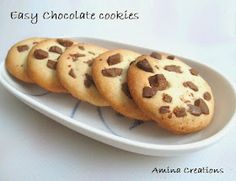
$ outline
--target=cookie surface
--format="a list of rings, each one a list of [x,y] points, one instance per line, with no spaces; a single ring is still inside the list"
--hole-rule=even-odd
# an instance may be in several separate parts
[[[119,49],[117,50],[112,50],[98,56],[94,61],[92,67],[92,75],[97,88],[101,94],[109,103],[116,111],[128,117],[133,119],[144,120],[149,120],[133,101],[128,88],[126,76],[127,74],[127,70],[131,62],[135,60],[141,54],[127,50]]]
[[[27,62],[27,72],[30,77],[35,83],[49,91],[54,92],[67,92],[67,90],[62,86],[57,77],[56,72],[57,63],[58,59],[65,50],[69,47],[76,43],[77,42],[71,41],[73,40],[59,39],[49,39],[41,42],[34,47],[32,49],[29,54]]]
[[[6,58],[6,67],[8,71],[12,75],[17,78],[25,82],[29,83],[33,83],[33,82],[28,75],[26,69],[27,62],[27,58],[29,53],[32,48],[33,47],[44,39],[42,38],[33,37],[33,38],[26,39],[19,42],[12,46],[10,50],[9,49],[8,54]]]
[[[108,102],[100,95],[95,86],[91,73],[91,68],[94,58],[103,53],[107,51],[107,49],[95,45],[83,44],[77,44],[79,45],[74,45],[66,50],[59,59],[57,66],[57,74],[60,81],[65,88],[75,97],[79,99],[90,103],[97,106],[108,106]]]
[[[130,67],[128,71],[128,83],[131,94],[137,104],[149,117],[158,122],[160,126],[176,134],[184,134],[198,131],[206,127],[211,122],[214,112],[214,98],[210,87],[206,81],[199,75],[198,71],[192,68],[175,57],[174,56],[162,55],[157,53],[150,56],[144,55],[139,57]]]

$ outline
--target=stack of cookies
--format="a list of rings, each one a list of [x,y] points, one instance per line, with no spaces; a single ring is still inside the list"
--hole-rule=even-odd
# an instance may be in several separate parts
[[[23,81],[29,83],[34,83],[49,91],[57,93],[69,93],[76,98],[87,102],[96,106],[111,106],[114,110],[131,119],[157,122],[159,126],[176,134],[185,134],[195,132],[203,129],[211,122],[214,112],[214,98],[210,87],[206,81],[200,76],[198,71],[192,68],[175,56],[156,52],[153,52],[149,55],[142,55],[134,51],[123,49],[110,50],[96,45],[88,44],[66,39],[56,39],[30,38],[17,43],[9,51],[6,60],[6,67],[10,74]]]

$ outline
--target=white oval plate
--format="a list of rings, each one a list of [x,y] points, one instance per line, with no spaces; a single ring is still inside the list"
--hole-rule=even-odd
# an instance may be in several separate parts
[[[134,120],[129,120],[113,111],[111,108],[99,108],[80,101],[67,94],[57,94],[51,93],[34,85],[26,84],[17,80],[8,74],[5,68],[4,61],[1,65],[0,70],[0,78],[1,82],[6,89],[22,101],[31,107],[58,122],[63,125],[68,127],[82,134],[99,141],[124,150],[147,155],[160,156],[170,156],[179,155],[195,151],[210,145],[220,139],[227,131],[235,117],[236,99],[234,88],[226,78],[212,69],[204,65],[182,57],[179,57],[189,65],[197,69],[200,73],[211,85],[215,99],[215,113],[213,121],[207,128],[197,133],[180,136],[172,134],[162,129],[157,127],[155,123],[149,122],[145,122]],[[92,43],[106,47],[110,49],[119,48],[124,48],[136,51],[144,54],[148,54],[154,50],[103,40],[88,38],[74,38],[81,42]]]

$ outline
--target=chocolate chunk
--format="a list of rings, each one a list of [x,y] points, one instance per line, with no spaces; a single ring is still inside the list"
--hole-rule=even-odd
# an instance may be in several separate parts
[[[155,87],[149,87],[145,86],[143,89],[142,97],[143,96],[145,98],[150,98],[154,96],[157,92],[157,88]]]
[[[200,73],[195,69],[192,68],[189,70],[191,74],[196,76]]]
[[[54,52],[55,53],[62,54],[62,49],[60,47],[56,46],[52,46],[49,48],[49,52]]]
[[[87,73],[85,74],[86,78],[87,79],[93,83],[94,83],[93,78],[92,76]]]
[[[86,61],[83,62],[87,64],[88,64],[89,67],[91,67],[93,63],[93,59]]]
[[[159,109],[159,113],[162,114],[170,113],[169,106],[161,106]]]
[[[69,72],[69,75],[74,78],[76,78],[76,76],[73,69],[71,68]]]
[[[27,51],[29,48],[29,46],[28,45],[21,45],[17,46],[18,53],[19,52]]]
[[[171,72],[182,73],[181,69],[180,71],[180,66],[172,65],[167,65],[169,66],[165,66],[164,69]]]
[[[159,60],[161,60],[162,57],[161,54],[160,54],[156,52],[152,52],[150,55],[150,56]]]
[[[57,62],[49,59],[47,63],[47,67],[51,69],[54,69],[55,71],[57,64]]]
[[[188,87],[195,91],[198,91],[198,87],[192,82],[190,81],[186,81],[188,82],[184,82],[183,85],[184,87]]]
[[[84,46],[79,45],[78,48],[81,50],[85,50]]]
[[[34,57],[37,59],[44,59],[48,57],[48,52],[41,49],[36,49],[34,52]]]
[[[126,95],[131,99],[132,99],[132,97],[129,90],[128,83],[126,82],[125,81],[122,85],[122,90],[125,94]]]
[[[203,95],[203,98],[208,101],[211,100],[211,94],[209,92],[205,92]]]
[[[73,45],[73,42],[71,40],[61,39],[57,39],[57,42],[61,45],[65,47],[69,47]]]
[[[138,68],[147,72],[151,72],[154,73],[153,69],[152,68],[147,59],[142,59],[144,60],[139,61],[136,65]]]
[[[168,87],[168,83],[166,79],[163,74],[157,74],[152,76],[151,76],[148,78],[150,86],[152,87],[156,87],[158,91],[159,90],[164,90]]]
[[[172,97],[171,96],[167,94],[163,94],[162,100],[165,102],[170,103],[172,101]]]
[[[102,70],[102,74],[107,77],[113,77],[120,76],[122,73],[123,69],[119,68],[107,68],[109,69],[104,69]]]
[[[174,60],[175,58],[175,56],[171,55],[170,55],[166,57],[168,58],[166,59]]]
[[[89,51],[87,52],[92,55],[96,55],[96,53]]]
[[[200,107],[202,113],[205,114],[209,114],[209,109],[207,105],[203,99],[199,98],[200,99],[195,100],[194,105]]]
[[[111,56],[108,57],[107,61],[108,65],[112,65],[117,64],[121,62],[121,56],[118,52],[117,54],[115,54]]]
[[[176,107],[175,109],[174,107],[173,113],[174,113],[176,117],[183,117],[187,115],[186,112],[185,108],[181,107]]]
[[[194,105],[188,104],[189,109],[188,110],[189,113],[195,116],[200,116],[202,112],[201,111],[200,107]]]
[[[83,57],[86,55],[84,54],[76,53],[74,54],[70,54],[71,57],[76,57],[74,58]]]
[[[86,79],[84,80],[84,84],[86,88],[87,88],[91,87],[92,83],[93,85],[94,83],[92,76],[86,73],[85,75]]]
[[[86,55],[84,54],[77,53],[73,54],[70,54],[71,58],[72,56],[73,61],[77,61],[79,57],[84,57]]]

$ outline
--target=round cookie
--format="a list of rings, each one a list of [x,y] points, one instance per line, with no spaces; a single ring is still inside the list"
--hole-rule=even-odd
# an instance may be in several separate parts
[[[159,123],[160,126],[176,134],[184,134],[198,131],[206,127],[212,120],[214,112],[214,98],[210,87],[206,81],[199,75],[198,71],[184,63],[174,56],[155,53],[152,53],[151,56],[144,55],[137,58],[137,59],[130,67],[128,71],[128,76],[127,76],[130,93],[137,104],[150,118]]]
[[[8,52],[6,59],[6,67],[9,73],[18,79],[28,83],[33,83],[33,82],[28,75],[26,69],[27,62],[27,58],[29,53],[32,48],[33,47],[44,39],[42,38],[33,37],[33,38],[26,39],[19,42],[12,46],[10,50]]]
[[[114,50],[108,51],[102,54],[95,59],[92,66],[92,76],[97,88],[101,94],[109,103],[116,111],[128,117],[133,119],[144,120],[151,120],[144,115],[144,114],[133,101],[128,88],[126,76],[127,74],[127,70],[131,62],[135,60],[141,54],[128,50],[118,49]]]
[[[44,41],[43,41],[38,44],[34,47],[32,49],[29,54],[27,62],[27,71],[29,76],[35,83],[49,91],[54,92],[67,92],[67,90],[62,86],[57,77],[56,72],[56,68],[58,59],[61,55],[68,47],[72,46],[75,42],[70,40],[62,39],[49,39]]]
[[[85,44],[77,44],[79,45],[74,45],[66,50],[59,59],[57,66],[57,74],[60,81],[65,88],[75,97],[79,99],[90,103],[97,106],[108,106],[108,102],[103,98],[97,90],[93,81],[91,73],[91,68],[94,58],[103,53],[107,51],[107,49],[95,45]]]

